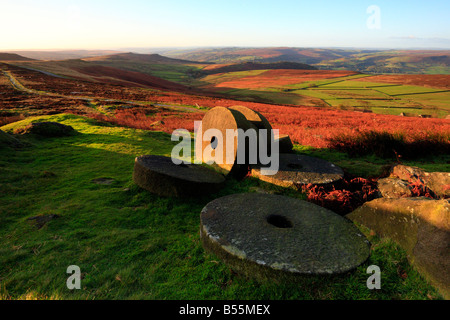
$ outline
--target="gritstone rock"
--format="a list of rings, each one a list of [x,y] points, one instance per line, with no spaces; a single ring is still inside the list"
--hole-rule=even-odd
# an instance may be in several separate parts
[[[371,229],[381,236],[392,239],[406,251],[409,259],[424,276],[435,286],[446,299],[450,299],[450,204],[448,200],[433,200],[423,197],[418,198],[403,198],[395,199],[379,198],[366,203],[348,215],[346,217]]]

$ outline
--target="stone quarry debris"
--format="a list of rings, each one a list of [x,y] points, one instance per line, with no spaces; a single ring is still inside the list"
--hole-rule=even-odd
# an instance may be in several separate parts
[[[344,273],[355,268],[364,262],[369,257],[370,243],[350,221],[324,208],[302,200],[279,195],[255,193],[245,193],[226,196],[212,201],[205,206],[201,213],[201,228],[200,232],[203,246],[206,250],[215,254],[235,270],[248,276],[260,279],[270,279],[276,281],[290,281],[306,275],[331,275]]]
[[[186,196],[196,196],[208,194],[218,191],[224,184],[225,178],[219,173],[200,165],[194,164],[185,164],[175,165],[170,157],[151,155],[143,155],[135,159],[133,178],[134,182],[139,186],[153,193],[163,196],[173,196],[177,197]]]

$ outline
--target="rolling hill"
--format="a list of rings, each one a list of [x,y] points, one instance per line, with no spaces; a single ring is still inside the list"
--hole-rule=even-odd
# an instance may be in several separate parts
[[[0,61],[32,61],[34,60],[14,53],[0,53]]]
[[[106,65],[103,65],[93,61],[86,61],[79,59],[69,59],[71,60],[53,61],[18,61],[14,62],[15,65],[32,70],[39,71],[45,74],[54,76],[80,80],[116,84],[126,86],[144,87],[164,90],[183,91],[187,90],[184,85],[160,78],[147,73],[136,71],[127,70],[126,68],[118,68]]]
[[[90,57],[95,56],[102,56],[115,54],[122,53],[122,51],[108,50],[20,50],[18,51],[10,51],[10,53],[14,53],[29,58],[36,60],[57,60],[78,59]]]
[[[127,71],[144,73],[145,74],[161,78],[165,80],[180,83],[184,85],[191,86],[202,69],[207,66],[213,65],[213,62],[202,62],[187,60],[170,58],[157,54],[139,54],[130,52],[128,53],[124,53],[104,56],[94,57],[82,59],[82,61],[96,64],[102,66],[116,68]]]
[[[241,71],[260,70],[277,70],[281,69],[288,70],[317,70],[317,68],[306,64],[293,62],[284,62],[266,63],[262,63],[246,62],[242,63],[223,65],[215,65],[208,68],[204,68],[201,72],[202,75],[207,75],[220,73],[237,72]]]
[[[192,64],[196,65],[212,64],[211,62],[203,63],[205,62],[191,61],[171,58],[157,54],[141,54],[129,52],[127,53],[121,53],[109,55],[90,57],[81,59],[84,61],[94,61],[98,63],[117,62],[124,62],[128,61],[135,62],[157,64],[180,64],[185,65]]]
[[[258,62],[262,63],[285,62],[284,61],[310,64],[320,69],[343,70],[349,70],[368,73],[401,73],[418,74],[422,73],[429,74],[450,74],[450,50],[371,50],[304,48],[291,48],[281,47],[279,48],[227,48],[205,49],[167,51],[163,54],[170,57],[204,62],[227,63]]]

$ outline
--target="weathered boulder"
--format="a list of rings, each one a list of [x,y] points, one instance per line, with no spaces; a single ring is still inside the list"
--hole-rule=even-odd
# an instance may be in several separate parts
[[[426,186],[432,190],[437,196],[442,197],[450,197],[450,173],[448,172],[430,172],[432,173],[425,172],[423,178],[424,176]]]
[[[408,182],[400,179],[394,178],[385,178],[377,180],[377,184],[378,188],[383,197],[388,198],[392,198],[411,197],[412,195],[411,189]]]
[[[414,180],[419,179],[423,176],[424,172],[425,171],[421,169],[417,167],[416,167],[401,165],[396,165],[392,167],[391,172],[391,176],[393,176],[406,181],[410,181],[412,179]]]
[[[177,197],[186,196],[197,196],[212,193],[217,191],[223,186],[225,179],[222,175],[201,165],[193,164],[185,164],[175,165],[170,157],[151,155],[145,155],[136,158],[134,168],[133,179],[136,184],[150,192],[163,196],[173,196]]]
[[[205,206],[201,213],[201,228],[200,232],[203,246],[206,250],[215,254],[239,273],[262,280],[268,279],[278,282],[301,280],[305,276],[320,276],[342,274],[355,268],[368,259],[371,246],[367,240],[351,222],[331,211],[306,201],[279,195],[256,193],[244,193],[225,196],[212,201]]]
[[[73,129],[73,127],[59,123],[55,122],[33,122],[26,126],[17,128],[14,132],[16,134],[35,134],[40,136],[49,137],[54,137],[71,136],[77,134],[77,131]]]
[[[391,170],[391,175],[403,180],[413,182],[419,181],[425,185],[435,193],[439,197],[450,197],[450,172],[427,172],[419,168],[410,166],[400,165],[395,165]]]
[[[434,200],[423,197],[416,198],[401,198],[397,199],[379,198],[366,203],[348,215],[346,217],[373,230],[382,237],[387,237],[395,241],[406,251],[411,262],[440,292],[446,299],[450,299],[450,202],[446,200]]]

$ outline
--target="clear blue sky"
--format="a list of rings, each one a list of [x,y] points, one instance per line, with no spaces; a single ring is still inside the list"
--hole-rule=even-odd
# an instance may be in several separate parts
[[[35,49],[112,49],[132,47],[220,46],[278,46],[325,47],[440,48],[450,49],[450,0],[409,1],[397,0],[314,1],[292,0],[267,1],[263,0],[228,0],[224,1],[210,0],[130,0],[126,1],[110,0],[28,0],[0,0],[0,50]],[[378,11],[366,12],[370,5],[375,5]]]

